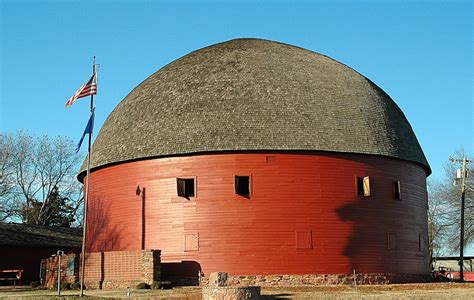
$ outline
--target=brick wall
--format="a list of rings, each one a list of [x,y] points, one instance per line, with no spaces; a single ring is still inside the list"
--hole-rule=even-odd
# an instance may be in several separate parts
[[[67,254],[61,256],[61,282],[74,283],[79,280],[78,274],[80,261],[78,255],[73,253]],[[41,260],[41,281],[42,285],[48,288],[56,288],[58,273],[59,256],[55,256]]]
[[[137,283],[143,282],[151,284],[155,281],[159,281],[161,277],[160,262],[160,250],[155,250],[151,251],[122,251],[102,252],[86,253],[85,277],[84,281],[86,286],[90,288],[110,288],[135,287]]]
[[[49,257],[60,249],[69,252],[74,249],[62,247],[61,248],[49,247],[38,247],[16,246],[0,246],[0,270],[25,270],[22,274],[21,284],[28,284],[32,281],[40,281],[40,265],[43,258]],[[14,282],[6,282],[12,284]]]
[[[137,283],[144,282],[150,284],[161,279],[160,250],[152,250],[150,251],[123,251],[101,252],[86,253],[84,283],[87,288],[105,288],[103,289],[116,288],[135,287]],[[69,283],[78,282],[80,279],[80,262],[79,255],[71,254],[62,256],[61,266],[63,270],[61,274],[61,280]],[[52,257],[43,260],[44,276],[43,285],[49,288],[53,287],[57,279],[58,257]],[[72,261],[76,263],[72,267]]]

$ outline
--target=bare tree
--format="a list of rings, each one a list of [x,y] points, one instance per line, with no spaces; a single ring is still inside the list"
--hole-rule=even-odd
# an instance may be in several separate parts
[[[19,132],[15,134],[1,134],[0,151],[1,182],[0,206],[1,220],[21,221],[28,224],[53,225],[69,226],[76,218],[76,214],[82,202],[82,188],[76,177],[81,160],[81,155],[75,153],[73,142],[62,137],[51,139],[46,136],[40,137],[33,137],[23,132]]]
[[[448,162],[445,166],[446,175],[444,181],[430,182],[429,187],[429,209],[428,213],[430,230],[430,245],[433,249],[432,255],[438,256],[447,252],[454,254],[459,251],[461,208],[461,193],[460,184],[456,178],[456,170],[460,168],[460,165],[455,165]],[[467,186],[465,198],[465,229],[464,233],[466,246],[474,244],[474,175],[472,164],[468,169]],[[455,154],[456,157],[462,157],[465,155],[463,150],[458,150]]]
[[[454,220],[450,220],[448,216],[445,212],[450,209],[445,199],[442,195],[444,190],[442,185],[440,182],[428,181],[428,223],[429,246],[430,262],[431,266],[435,257],[446,255],[448,250],[446,242],[448,231],[448,227],[454,226]]]
[[[13,170],[14,152],[12,147],[7,146],[11,144],[11,137],[0,133],[0,199],[2,200],[0,203],[0,222],[4,221],[13,216],[14,215],[14,211],[12,203],[13,199],[10,195],[13,189]]]

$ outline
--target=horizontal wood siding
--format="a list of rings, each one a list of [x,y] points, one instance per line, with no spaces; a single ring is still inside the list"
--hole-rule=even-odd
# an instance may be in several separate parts
[[[120,164],[95,171],[91,176],[91,197],[89,207],[88,251],[104,251],[137,250],[142,248],[162,250],[162,261],[170,263],[193,263],[198,265],[206,275],[215,271],[225,271],[231,274],[332,274],[357,272],[372,273],[401,273],[424,274],[429,272],[427,244],[420,252],[419,235],[427,243],[427,213],[426,170],[415,164],[385,157],[351,154],[260,154],[220,154],[154,159]],[[177,196],[176,177],[196,179],[196,196],[188,200]],[[235,195],[234,175],[251,175],[251,198]],[[357,177],[370,176],[371,197],[357,196]],[[401,180],[402,200],[395,199],[393,193],[393,180]],[[298,247],[297,232],[306,233],[305,240],[311,242],[310,246]],[[396,249],[388,249],[388,232],[396,234]],[[138,186],[145,189],[144,215],[142,208],[142,195],[135,194]]]

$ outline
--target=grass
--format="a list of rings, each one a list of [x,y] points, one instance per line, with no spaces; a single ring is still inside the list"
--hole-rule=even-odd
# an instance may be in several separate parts
[[[262,288],[262,299],[381,299],[474,299],[474,283],[428,283],[426,284],[404,284],[370,285],[362,285],[355,287],[346,285],[287,287],[282,287]],[[180,287],[169,290],[131,290],[131,299],[183,299],[196,300],[201,299],[201,291],[199,287]],[[55,291],[34,289],[26,287],[15,288],[11,287],[0,287],[0,299],[33,299],[37,300],[54,298],[57,294]],[[124,288],[123,290],[86,290],[84,298],[91,299],[127,299],[127,292]],[[62,299],[84,299],[79,297],[79,291],[62,291]]]

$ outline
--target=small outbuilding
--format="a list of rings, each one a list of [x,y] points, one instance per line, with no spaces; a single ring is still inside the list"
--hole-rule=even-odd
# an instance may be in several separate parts
[[[0,271],[9,270],[23,270],[21,277],[21,283],[26,284],[32,281],[40,281],[40,271],[41,259],[45,258],[57,253],[58,249],[66,252],[80,252],[82,239],[82,228],[50,227],[38,225],[14,224],[10,224],[0,223]],[[4,273],[3,278],[13,275]],[[10,283],[5,280],[1,281]]]

